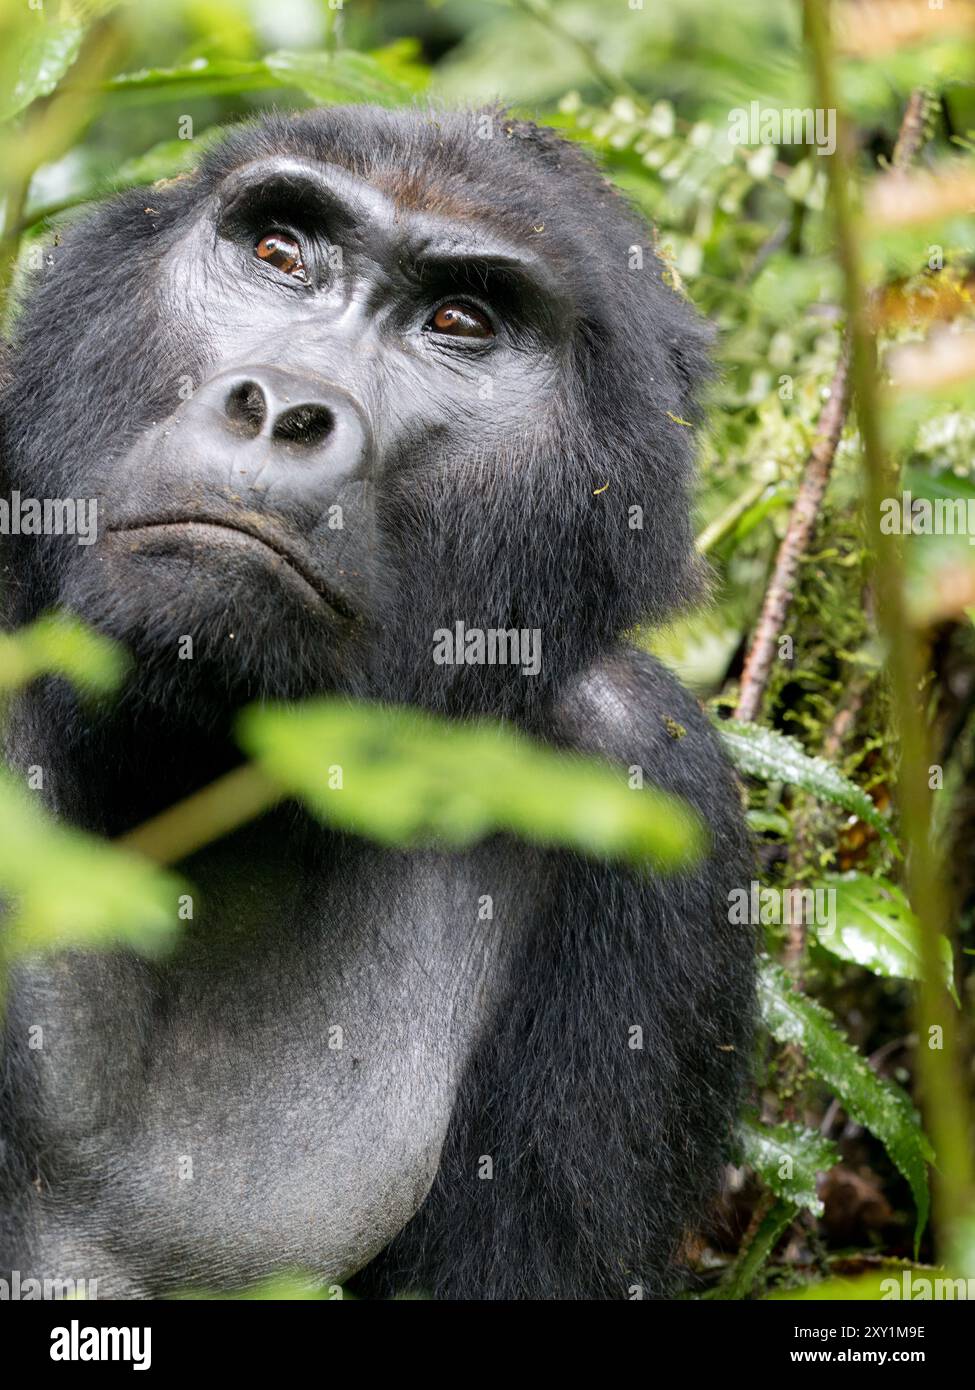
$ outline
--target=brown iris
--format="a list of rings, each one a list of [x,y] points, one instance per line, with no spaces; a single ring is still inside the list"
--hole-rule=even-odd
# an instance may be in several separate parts
[[[284,273],[305,279],[305,272],[300,245],[292,238],[282,233],[272,232],[264,236],[255,246],[255,253],[259,258],[268,262]]]
[[[448,303],[438,308],[431,318],[427,326],[431,331],[452,336],[484,338],[494,336],[493,329],[486,315],[472,305],[465,303]]]

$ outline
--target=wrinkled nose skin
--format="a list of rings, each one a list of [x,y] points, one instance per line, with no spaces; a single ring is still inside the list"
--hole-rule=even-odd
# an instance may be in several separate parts
[[[267,506],[290,513],[327,508],[350,483],[366,480],[371,449],[368,428],[361,408],[351,395],[333,384],[268,366],[226,372],[207,381],[169,422],[167,443],[196,482],[264,494]]]

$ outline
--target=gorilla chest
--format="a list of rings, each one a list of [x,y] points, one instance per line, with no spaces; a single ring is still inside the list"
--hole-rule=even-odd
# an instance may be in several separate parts
[[[433,1179],[463,1066],[480,1036],[500,987],[500,921],[483,908],[492,899],[490,857],[477,859],[398,858],[395,869],[376,858],[369,871],[331,876],[327,884],[276,896],[280,914],[268,920],[266,893],[256,911],[231,891],[221,904],[219,875],[211,881],[190,935],[175,959],[152,971],[133,965],[128,980],[102,979],[96,992],[83,1072],[71,1076],[69,1056],[47,1077],[52,1112],[64,1123],[64,1101],[77,1109],[74,1149],[83,1156],[84,1223],[130,1257],[138,1280],[152,1290],[200,1282],[243,1283],[289,1265],[311,1270],[324,1279],[341,1280],[369,1261],[416,1212]],[[73,1017],[93,984],[64,973],[59,986],[62,1014]],[[76,1098],[88,1090],[83,1119]]]

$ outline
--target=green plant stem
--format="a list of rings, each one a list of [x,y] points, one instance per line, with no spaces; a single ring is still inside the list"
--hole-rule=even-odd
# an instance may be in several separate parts
[[[819,108],[837,111],[838,152],[827,160],[839,261],[843,275],[851,348],[851,375],[861,440],[878,622],[884,645],[900,756],[896,798],[908,854],[908,892],[919,921],[923,975],[916,998],[919,1079],[926,1122],[939,1160],[934,1189],[935,1224],[941,1259],[960,1268],[970,1212],[972,1187],[969,1109],[962,1078],[954,1008],[941,981],[938,938],[949,924],[943,877],[931,843],[928,732],[920,707],[920,685],[924,668],[921,645],[906,613],[902,549],[897,538],[880,534],[881,503],[897,481],[885,458],[873,338],[868,317],[857,228],[849,186],[852,156],[847,124],[838,108],[827,4],[822,0],[804,0],[806,31]]]
[[[717,1301],[739,1301],[747,1296],[762,1268],[770,1258],[780,1238],[798,1214],[798,1208],[790,1202],[765,1198],[765,1204],[756,1227],[723,1280],[714,1296]]]
[[[30,175],[21,175],[8,182],[5,191],[4,233],[0,239],[0,305],[5,301],[12,279],[16,263],[20,236],[20,226],[24,213],[30,181]]]
[[[177,864],[209,843],[237,829],[270,809],[285,797],[282,789],[268,779],[256,765],[249,763],[234,770],[114,841],[120,847],[143,855],[160,864]]]
[[[722,542],[735,527],[741,518],[778,479],[778,470],[772,470],[769,474],[753,481],[729,505],[723,512],[705,527],[697,537],[695,544],[699,554],[706,554]]]
[[[609,91],[629,99],[642,109],[647,105],[645,99],[622,75],[612,72],[602,61],[591,44],[573,33],[561,21],[544,0],[515,0],[515,6],[539,22],[558,38],[575,48],[599,83]]]

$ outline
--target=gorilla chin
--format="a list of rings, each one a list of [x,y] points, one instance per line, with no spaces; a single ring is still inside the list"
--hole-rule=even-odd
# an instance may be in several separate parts
[[[301,555],[299,547],[274,531],[262,518],[248,524],[245,518],[218,520],[208,518],[184,517],[136,523],[109,529],[110,546],[121,549],[128,545],[132,555],[151,562],[154,574],[160,560],[172,561],[176,569],[215,571],[224,579],[245,587],[266,582],[269,576],[282,585],[284,601],[300,602],[310,610],[348,623],[357,621],[354,609],[335,589],[326,585],[309,559]]]
[[[64,597],[65,605],[126,646],[136,658],[133,695],[174,715],[181,710],[198,725],[204,701],[210,725],[224,727],[228,715],[252,699],[299,699],[338,688],[359,687],[365,655],[362,639],[363,622],[342,595],[326,584],[295,543],[263,519],[243,516],[232,520],[162,519],[110,527],[73,569]]]

